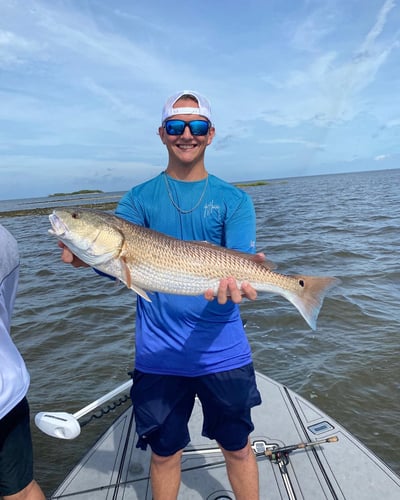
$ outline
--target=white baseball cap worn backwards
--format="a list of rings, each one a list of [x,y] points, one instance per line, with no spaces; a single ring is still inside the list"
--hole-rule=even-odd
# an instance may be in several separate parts
[[[162,113],[162,124],[166,120],[172,116],[180,114],[196,114],[202,116],[206,118],[211,122],[211,107],[209,101],[203,96],[197,92],[189,90],[184,90],[173,95],[168,98],[163,108]],[[188,95],[192,96],[197,100],[199,107],[173,107],[176,102],[184,95]]]

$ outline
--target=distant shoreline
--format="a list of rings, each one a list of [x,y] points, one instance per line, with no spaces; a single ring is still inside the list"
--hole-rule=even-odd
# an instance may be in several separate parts
[[[31,215],[49,215],[53,209],[49,207],[45,208],[41,208],[23,209],[0,212],[0,218],[7,217],[15,217]],[[86,204],[82,206],[85,208],[90,208],[94,209],[107,211],[108,210],[115,210],[118,202],[106,202],[102,203],[96,203]],[[63,208],[61,205],[56,208]]]
[[[43,208],[37,207],[35,208],[28,208],[5,211],[0,211],[0,218],[11,217],[15,217],[37,215],[49,215],[54,208],[50,207]],[[104,194],[103,190],[89,190],[85,189],[68,193],[56,193],[48,195],[48,198],[59,198],[63,197],[67,198],[71,196],[93,194]],[[113,211],[117,207],[118,201],[113,202],[106,202],[86,203],[82,205],[83,207],[107,211]],[[267,181],[250,181],[248,182],[236,182],[232,184],[239,188],[264,186],[271,183]],[[61,204],[56,206],[59,208],[63,208],[61,201]]]
[[[59,192],[61,193],[56,193],[48,195],[50,197],[60,197],[76,195],[83,194],[103,194],[105,193],[101,190],[91,190],[86,189],[82,190],[72,192],[66,193]]]
[[[239,188],[246,187],[265,186],[264,185],[270,184],[269,182],[265,181],[255,181],[251,182],[235,183],[234,184],[235,186]]]

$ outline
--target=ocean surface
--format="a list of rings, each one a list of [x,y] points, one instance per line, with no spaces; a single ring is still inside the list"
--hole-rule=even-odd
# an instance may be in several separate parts
[[[254,355],[256,369],[295,390],[342,424],[400,474],[400,371],[399,354],[400,318],[400,169],[393,170],[293,178],[269,181],[266,185],[244,187],[254,199],[257,216],[257,248],[276,264],[279,272],[290,274],[332,275],[341,279],[340,286],[331,291],[321,311],[316,332],[310,330],[295,308],[283,298],[266,294],[242,305],[242,315],[247,321],[247,331]],[[43,207],[50,210],[54,206],[118,200],[122,192],[96,195],[22,200],[0,201],[0,222],[14,234],[19,244],[21,259],[20,285],[13,320],[12,335],[25,359],[31,375],[30,402],[32,417],[39,411],[65,411],[73,413],[127,380],[127,373],[133,366],[135,309],[135,294],[124,287],[99,277],[90,269],[76,269],[61,262],[56,240],[48,234],[49,224],[47,215],[8,216],[7,211]],[[33,426],[36,477],[48,495],[94,441],[116,417],[115,411],[84,426],[81,435],[73,441],[58,440],[42,433]]]

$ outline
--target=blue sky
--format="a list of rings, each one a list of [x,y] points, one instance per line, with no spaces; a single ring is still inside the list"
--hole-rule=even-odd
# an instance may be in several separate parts
[[[209,171],[230,181],[240,181],[400,167],[400,6],[393,0],[249,0],[243,2],[228,0],[45,0],[0,0],[0,199],[10,199],[87,189],[123,191],[161,171],[166,165],[166,151],[157,134],[162,105],[169,95],[183,89],[194,89],[206,95],[211,101],[217,134],[206,155],[206,164]]]

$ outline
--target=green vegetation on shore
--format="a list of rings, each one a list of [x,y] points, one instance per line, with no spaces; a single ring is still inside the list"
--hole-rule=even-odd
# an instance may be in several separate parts
[[[48,207],[49,208],[36,208],[15,210],[0,212],[0,218],[5,217],[15,217],[31,215],[49,215],[53,209]],[[117,202],[107,202],[103,203],[87,204],[81,206],[85,208],[90,208],[107,211],[107,210],[114,211],[117,205]],[[58,206],[57,208],[62,208],[62,206]]]
[[[233,184],[237,187],[247,187],[260,186],[270,184],[266,181],[255,181],[253,182],[249,182],[237,183]]]
[[[50,194],[49,197],[56,197],[67,196],[83,194],[99,194],[104,192],[101,190],[80,190],[78,191],[67,193],[58,193]]]
[[[0,210],[0,218],[5,217],[15,217],[31,215],[49,215],[52,211],[51,207],[37,207],[33,208],[28,208],[12,210],[1,212]],[[99,210],[110,211],[114,211],[117,205],[118,201],[112,202],[109,201],[105,202],[97,201],[96,203],[84,203],[80,205],[86,208],[93,208]],[[80,190],[69,193],[55,193],[47,196],[50,198],[61,197],[65,197],[77,195],[96,194],[101,194],[105,192],[98,190]],[[248,181],[232,183],[234,185],[239,188],[261,186],[272,184],[268,181],[258,180],[260,181]],[[85,201],[93,201],[89,198],[86,198]],[[62,209],[62,204],[57,207]],[[75,200],[79,200],[79,198],[75,198]]]

